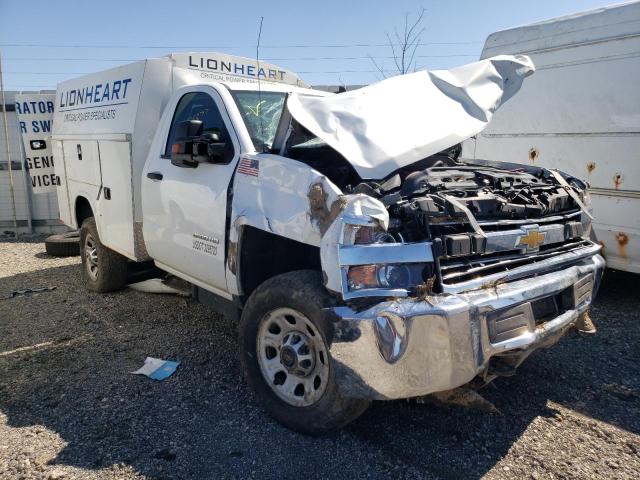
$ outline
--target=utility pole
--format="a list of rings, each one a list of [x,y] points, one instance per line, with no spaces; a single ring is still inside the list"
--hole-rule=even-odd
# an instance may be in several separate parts
[[[18,232],[16,208],[14,185],[13,181],[12,164],[10,150],[8,130],[6,107],[3,79],[2,63],[1,56],[1,50],[0,52],[0,89],[2,105],[4,129],[4,133],[9,176],[13,218],[15,239],[17,240],[18,236]]]

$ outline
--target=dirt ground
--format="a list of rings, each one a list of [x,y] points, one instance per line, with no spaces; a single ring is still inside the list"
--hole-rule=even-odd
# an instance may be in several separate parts
[[[45,255],[43,243],[0,241],[0,478],[385,478],[457,479],[462,478],[640,478],[640,302],[637,276],[608,271],[591,315],[600,329],[596,336],[585,337],[572,333],[551,349],[532,355],[514,377],[500,379],[482,393],[501,413],[488,413],[407,401],[377,402],[357,421],[337,434],[320,438],[305,437],[282,427],[259,410],[240,375],[235,324],[184,298],[141,293],[130,290],[104,295],[87,293],[81,280],[78,258],[59,259]],[[174,376],[160,383],[130,373],[142,365],[146,356],[180,360],[181,364]],[[51,291],[13,296],[11,292],[38,287],[56,287]]]

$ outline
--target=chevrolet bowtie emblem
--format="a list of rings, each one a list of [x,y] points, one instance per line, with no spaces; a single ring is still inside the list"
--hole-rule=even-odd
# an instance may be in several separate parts
[[[537,229],[530,229],[526,230],[526,235],[523,235],[518,238],[517,246],[525,246],[529,250],[535,249],[544,243],[546,233],[542,233]]]

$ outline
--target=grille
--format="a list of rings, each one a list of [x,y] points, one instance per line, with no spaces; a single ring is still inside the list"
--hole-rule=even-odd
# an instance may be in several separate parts
[[[545,217],[512,219],[488,220],[476,220],[484,232],[498,232],[515,228],[523,225],[534,224],[542,225],[555,224],[566,224],[567,222],[580,221],[582,213],[579,209],[559,214],[550,215]],[[466,216],[460,215],[459,220],[441,219],[434,217],[430,217],[427,222],[430,233],[432,237],[436,237],[451,234],[455,234],[474,233],[473,229]]]
[[[578,210],[532,219],[477,220],[478,225],[486,235],[482,236],[474,232],[469,222],[430,223],[429,227],[434,239],[434,248],[437,264],[437,283],[441,288],[455,285],[539,262],[548,258],[592,245],[592,243],[583,238],[582,212]],[[523,237],[527,237],[530,230],[534,231],[533,238],[544,239],[537,245],[524,245]]]
[[[523,254],[517,250],[507,251],[489,255],[473,255],[462,258],[439,258],[439,280],[442,285],[454,285],[493,274],[508,271],[521,266],[530,265],[560,254],[587,247],[593,244],[589,241],[580,239],[559,245],[542,246],[538,252],[527,254]]]

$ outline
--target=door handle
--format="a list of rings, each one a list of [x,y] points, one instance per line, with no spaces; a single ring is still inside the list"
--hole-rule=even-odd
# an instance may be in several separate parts
[[[150,179],[156,181],[161,181],[163,178],[163,174],[160,172],[148,172],[146,176]]]

